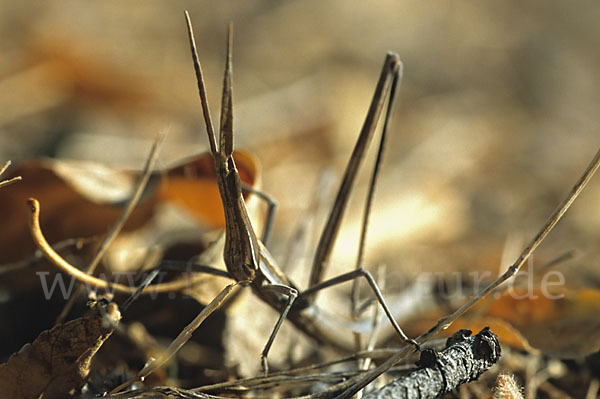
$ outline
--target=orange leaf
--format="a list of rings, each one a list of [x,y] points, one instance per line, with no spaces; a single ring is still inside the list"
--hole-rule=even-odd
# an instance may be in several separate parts
[[[600,350],[600,291],[592,289],[574,290],[568,290],[564,289],[560,297],[551,297],[540,290],[536,290],[525,296],[523,292],[516,295],[506,293],[497,300],[491,303],[485,315],[501,318],[515,326],[530,343],[534,347],[539,349],[547,354],[562,358],[579,358]],[[552,295],[559,296],[556,292]]]
[[[208,154],[202,157],[189,160],[177,167],[170,169],[163,180],[160,190],[160,198],[178,204],[188,211],[201,222],[213,228],[220,228],[225,226],[224,214],[220,195],[216,180],[212,158]],[[252,187],[256,185],[257,177],[257,161],[249,153],[241,151],[234,151],[234,159],[242,181]],[[244,192],[246,198],[248,193]]]
[[[0,194],[0,220],[4,221],[0,234],[0,263],[16,261],[32,255],[35,249],[27,224],[28,214],[26,202],[29,197],[36,197],[43,205],[45,210],[41,222],[48,241],[53,243],[70,238],[88,237],[106,233],[119,217],[122,211],[120,205],[127,199],[127,195],[113,201],[109,199],[92,198],[92,192],[102,193],[106,191],[101,184],[86,191],[80,181],[89,183],[92,179],[89,165],[79,168],[71,167],[69,173],[64,173],[65,163],[60,161],[32,161],[13,171],[24,178],[22,182],[6,187]],[[155,199],[149,198],[138,205],[125,226],[126,231],[137,228],[150,218],[156,203]],[[127,173],[112,171],[112,176],[105,176],[106,169],[98,166],[97,171],[107,179],[116,182],[118,176],[126,177]],[[124,187],[125,192],[131,192],[135,181],[135,175],[129,172],[129,187]]]
[[[23,179],[20,183],[4,187],[0,195],[0,220],[4,221],[0,234],[0,264],[20,260],[33,254],[35,247],[30,237],[27,221],[26,200],[31,197],[38,199],[44,208],[40,222],[47,238],[51,244],[70,238],[90,237],[106,233],[122,213],[122,207],[133,190],[137,177],[137,173],[114,170],[96,164],[50,160],[29,162],[14,171],[14,175],[21,175]],[[155,173],[151,178],[140,202],[126,223],[124,230],[129,231],[139,228],[152,217],[157,204],[161,201],[171,201],[183,207],[201,222],[212,228],[224,226],[223,212],[210,154],[204,154],[187,160],[183,163],[162,173]],[[248,153],[236,152],[235,157],[242,180],[253,187],[257,180],[257,161]]]

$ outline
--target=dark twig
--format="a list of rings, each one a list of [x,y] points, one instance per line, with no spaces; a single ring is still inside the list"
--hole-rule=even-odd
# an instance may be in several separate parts
[[[469,336],[472,332],[468,330],[460,330],[447,340],[446,349],[439,353],[429,350],[422,351],[420,362],[421,367],[387,385],[379,390],[365,396],[364,399],[411,398],[436,398],[456,388],[462,384],[476,380],[479,376],[499,360],[501,352],[498,337],[486,327],[475,336]]]

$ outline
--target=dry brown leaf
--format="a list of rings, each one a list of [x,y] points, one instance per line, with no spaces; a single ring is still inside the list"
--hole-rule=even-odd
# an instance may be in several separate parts
[[[48,241],[54,243],[70,238],[89,237],[106,233],[122,213],[122,208],[135,185],[136,173],[113,170],[99,165],[47,160],[43,161],[32,161],[14,170],[14,174],[23,176],[21,184],[5,187],[0,196],[0,220],[4,221],[0,234],[0,264],[17,261],[32,255],[35,249],[28,230],[26,200],[31,197],[37,198],[44,207],[41,223]],[[151,218],[157,204],[161,201],[172,201],[183,207],[201,222],[210,227],[220,227],[224,225],[222,207],[210,156],[205,154],[188,160],[184,163],[168,170],[163,174],[156,173],[151,179],[142,200],[126,223],[124,231],[130,231],[139,227]],[[238,152],[235,157],[243,181],[253,186],[256,181],[257,166],[253,157],[246,153]]]
[[[120,320],[120,313],[115,303],[107,305],[105,316],[99,315],[72,320],[66,323],[57,325],[50,330],[43,331],[32,344],[26,344],[21,350],[10,357],[7,363],[0,365],[0,397],[18,399],[38,399],[42,393],[45,399],[70,397],[82,387],[89,373],[92,358],[112,332],[116,323]]]
[[[0,219],[4,221],[0,234],[0,263],[16,261],[32,255],[35,247],[31,239],[27,223],[28,212],[25,204],[29,197],[36,197],[42,202],[46,211],[41,222],[49,240],[52,244],[69,238],[89,237],[107,232],[123,211],[119,206],[112,206],[110,202],[97,202],[89,197],[89,192],[80,192],[82,185],[76,185],[73,181],[90,181],[90,167],[80,174],[73,171],[69,175],[71,179],[66,179],[57,170],[64,171],[64,163],[49,161],[31,161],[16,169],[14,173],[23,176],[23,184],[8,186],[0,197]],[[151,198],[140,203],[129,219],[125,229],[129,230],[139,226],[150,217],[155,203]],[[101,175],[106,175],[106,169],[99,169]],[[135,178],[128,180],[133,188]],[[97,186],[98,192],[106,191]]]

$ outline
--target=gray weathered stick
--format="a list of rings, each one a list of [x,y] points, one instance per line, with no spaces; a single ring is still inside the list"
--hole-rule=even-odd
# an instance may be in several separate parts
[[[415,370],[380,389],[365,396],[364,399],[373,399],[436,398],[456,388],[462,384],[476,380],[479,376],[499,360],[501,352],[498,337],[486,327],[475,336],[469,336],[472,332],[468,330],[460,330],[447,340],[446,348],[438,354],[432,351],[422,351],[420,363],[422,367]]]

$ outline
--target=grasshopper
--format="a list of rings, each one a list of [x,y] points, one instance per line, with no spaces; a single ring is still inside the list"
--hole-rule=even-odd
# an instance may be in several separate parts
[[[332,249],[359,167],[383,109],[386,97],[389,97],[384,129],[386,130],[402,71],[402,65],[397,55],[391,53],[387,55],[365,122],[346,170],[333,207],[317,248],[310,277],[310,288],[302,292],[281,271],[265,246],[257,236],[250,220],[242,194],[242,187],[233,156],[232,48],[232,24],[228,25],[227,50],[221,106],[221,112],[218,141],[214,130],[209,110],[201,65],[198,56],[190,17],[186,11],[187,27],[200,99],[210,147],[225,215],[225,244],[223,256],[229,274],[239,285],[251,287],[254,293],[281,313],[261,355],[261,363],[264,373],[268,372],[267,356],[279,328],[286,317],[300,329],[318,340],[336,345],[335,338],[322,329],[314,318],[314,303],[317,292],[325,288],[362,277],[366,279],[401,340],[419,350],[419,345],[405,334],[395,320],[371,273],[361,267],[326,281],[321,280]]]
[[[148,363],[135,378],[115,388],[112,392],[117,392],[137,380],[141,380],[157,369],[183,346],[202,322],[224,302],[238,286],[250,286],[256,295],[280,313],[279,317],[261,354],[261,364],[264,374],[268,373],[268,353],[283,322],[287,318],[298,328],[316,340],[348,351],[347,346],[340,343],[338,338],[320,314],[315,302],[316,294],[323,289],[360,278],[366,279],[376,298],[406,348],[419,351],[419,344],[405,334],[396,321],[372,275],[359,265],[356,269],[325,281],[323,277],[358,170],[387,101],[387,105],[377,159],[371,179],[371,187],[364,215],[369,213],[374,185],[397,90],[402,74],[402,64],[398,56],[392,52],[387,54],[367,115],[349,162],[347,166],[332,209],[319,242],[313,262],[309,288],[300,292],[281,270],[253,228],[242,194],[242,184],[233,156],[232,46],[232,24],[228,29],[227,50],[218,141],[212,124],[201,67],[197,53],[190,16],[185,12],[192,56],[209,144],[225,215],[225,243],[223,256],[227,272],[204,265],[193,265],[193,270],[232,278],[235,282],[226,286],[182,331],[172,342],[160,358]],[[156,274],[152,273],[137,289],[116,283],[109,283],[82,272],[67,262],[52,249],[44,237],[39,224],[39,203],[34,199],[29,199],[31,235],[40,249],[50,261],[79,280],[103,289],[111,288],[119,292],[133,294],[123,305],[124,310],[142,291]],[[360,260],[366,231],[363,225],[359,255]],[[268,236],[268,227],[263,234],[263,238]]]
[[[231,295],[237,286],[250,286],[255,294],[281,313],[261,355],[261,363],[264,373],[268,372],[268,354],[279,329],[286,317],[298,328],[320,342],[341,347],[334,334],[323,327],[315,301],[316,293],[326,288],[363,277],[367,280],[377,300],[405,346],[382,364],[358,379],[337,397],[349,398],[412,351],[420,349],[419,344],[424,344],[459,317],[517,273],[531,255],[558,222],[600,167],[600,149],[596,154],[573,188],[507,271],[475,295],[453,313],[440,319],[435,325],[415,339],[408,338],[396,322],[371,274],[361,267],[326,281],[322,280],[357,173],[387,100],[381,139],[365,210],[368,214],[393,106],[402,73],[402,65],[397,54],[387,54],[367,115],[339,188],[336,199],[320,239],[313,262],[308,290],[300,292],[278,267],[266,247],[257,236],[252,226],[242,194],[242,185],[233,157],[232,43],[232,25],[228,28],[227,50],[218,143],[211,120],[203,78],[190,19],[186,11],[187,27],[202,108],[226,221],[224,259],[229,277],[236,281],[224,288],[180,334],[171,344],[162,357],[143,368],[135,378],[114,389],[113,393],[150,374],[187,342],[194,330]],[[31,210],[30,225],[33,238],[46,257],[62,269],[83,281],[96,284],[100,288],[112,288],[125,293],[132,293],[132,287],[110,284],[79,271],[55,253],[43,236],[39,224],[39,205],[34,198],[28,201]],[[360,266],[364,242],[366,223],[363,223],[358,260]],[[200,265],[197,270],[223,275],[223,271]],[[136,290],[133,298],[141,292],[149,280]]]

